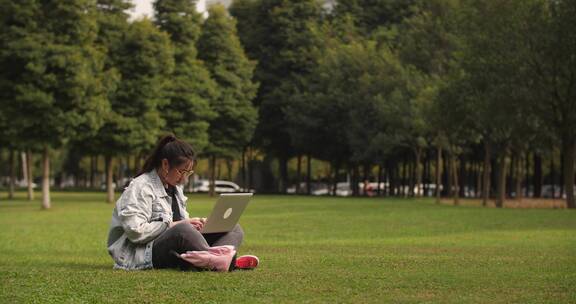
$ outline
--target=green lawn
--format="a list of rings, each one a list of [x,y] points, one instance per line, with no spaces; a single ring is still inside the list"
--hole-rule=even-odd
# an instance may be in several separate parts
[[[385,302],[402,303],[433,302],[443,303],[576,303],[576,212],[568,210],[487,209],[475,207],[438,206],[427,200],[269,196],[256,195],[241,219],[246,235],[240,254],[257,254],[261,260],[261,267],[254,271],[227,273],[186,273],[162,270],[129,272],[112,269],[112,261],[105,248],[108,225],[113,206],[103,203],[105,193],[53,193],[53,208],[48,211],[40,211],[40,201],[26,202],[23,192],[16,201],[0,200],[0,303],[54,302],[86,303],[107,302],[162,303],[381,303]],[[189,210],[192,215],[207,216],[214,200],[206,196],[190,195]]]

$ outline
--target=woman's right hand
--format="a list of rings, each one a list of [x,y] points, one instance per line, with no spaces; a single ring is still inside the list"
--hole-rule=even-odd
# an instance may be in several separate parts
[[[171,223],[169,227],[170,228],[181,223],[188,223],[192,225],[193,225],[196,230],[201,231],[205,223],[205,219],[199,218],[187,218],[189,219],[185,219],[177,221]]]

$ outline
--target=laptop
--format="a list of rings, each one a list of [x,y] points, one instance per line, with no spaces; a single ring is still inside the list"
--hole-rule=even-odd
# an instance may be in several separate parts
[[[210,215],[207,219],[207,221],[203,228],[200,232],[204,234],[211,233],[215,233],[228,232],[232,230],[238,222],[239,218],[246,207],[253,194],[251,193],[228,193],[220,195]]]

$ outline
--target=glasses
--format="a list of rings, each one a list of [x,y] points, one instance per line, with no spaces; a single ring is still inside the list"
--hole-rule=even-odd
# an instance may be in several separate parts
[[[181,176],[188,177],[194,173],[194,170],[188,170],[180,169],[176,169],[176,170]]]

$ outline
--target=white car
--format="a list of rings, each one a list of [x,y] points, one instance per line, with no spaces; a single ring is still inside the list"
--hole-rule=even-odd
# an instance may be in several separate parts
[[[227,193],[242,192],[241,188],[237,184],[233,182],[221,180],[215,180],[215,193]],[[193,188],[192,192],[209,192],[210,186],[210,180],[198,180],[193,183]]]

